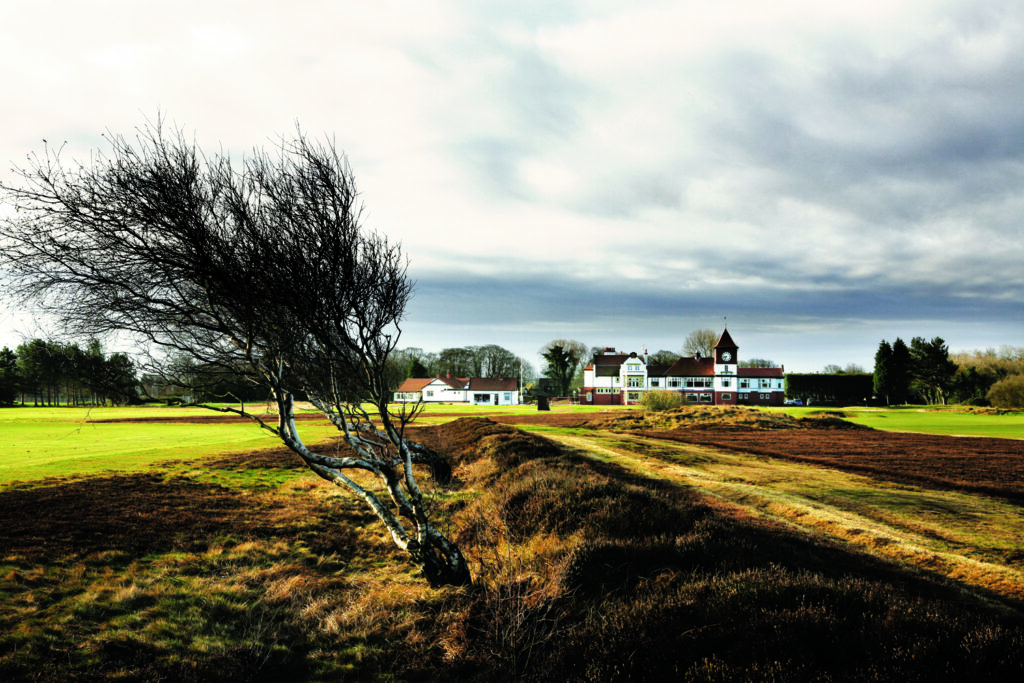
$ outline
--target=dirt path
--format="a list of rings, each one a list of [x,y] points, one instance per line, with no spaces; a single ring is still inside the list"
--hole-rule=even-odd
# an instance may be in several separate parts
[[[747,454],[725,453],[711,448],[644,437],[596,431],[592,434],[544,433],[547,437],[583,452],[589,457],[615,463],[630,471],[691,486],[741,508],[744,512],[781,521],[808,532],[838,539],[876,555],[948,576],[984,593],[990,593],[1024,602],[1024,508],[982,495],[928,489],[884,481],[822,467]]]

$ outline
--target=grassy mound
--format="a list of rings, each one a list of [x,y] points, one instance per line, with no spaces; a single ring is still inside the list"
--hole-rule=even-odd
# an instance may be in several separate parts
[[[613,415],[603,415],[586,423],[588,428],[615,431],[642,431],[661,430],[666,431],[696,428],[703,429],[746,429],[769,430],[800,429],[867,429],[844,420],[845,414],[837,411],[825,411],[798,418],[782,412],[771,412],[743,406],[686,406],[670,410],[660,411],[636,410]]]
[[[477,583],[460,607],[446,614],[445,640],[453,678],[481,676],[493,680],[767,680],[960,680],[984,672],[989,679],[1009,680],[1024,673],[1024,621],[1019,614],[994,610],[941,582],[911,575],[883,562],[789,532],[780,526],[735,515],[692,491],[625,475],[613,465],[595,463],[548,446],[538,453],[499,456],[503,464],[478,469],[485,477],[466,484],[481,493],[453,517],[463,549],[476,560]],[[474,455],[468,447],[461,457],[482,464],[492,457],[488,439],[501,434],[509,445],[530,446],[527,436],[513,437],[497,425],[452,423],[450,438],[484,434]]]

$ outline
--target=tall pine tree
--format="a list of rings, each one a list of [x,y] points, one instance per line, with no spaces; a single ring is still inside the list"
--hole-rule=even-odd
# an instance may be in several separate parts
[[[891,405],[893,392],[893,351],[891,346],[884,338],[879,345],[875,355],[875,360],[873,380],[875,394],[880,398],[884,398],[887,405]]]

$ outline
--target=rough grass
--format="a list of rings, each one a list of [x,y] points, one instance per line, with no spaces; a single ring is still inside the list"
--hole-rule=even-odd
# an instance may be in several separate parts
[[[573,454],[550,441],[489,420],[469,418],[419,430],[416,435],[450,456],[456,477],[448,489],[423,479],[440,520],[474,563],[474,586],[433,591],[392,548],[382,529],[359,505],[297,468],[287,453],[242,454],[162,465],[161,470],[0,491],[0,519],[22,518],[0,529],[0,680],[106,679],[141,680],[673,680],[700,681],[762,680],[1021,680],[1024,671],[1024,620],[1014,608],[984,603],[952,581],[908,572],[896,565],[740,512],[694,490]]]
[[[1024,623],[1016,612],[994,609],[960,591],[955,584],[908,573],[889,563],[740,514],[690,490],[625,473],[616,465],[598,463],[563,454],[526,459],[511,468],[482,467],[487,455],[478,460],[464,459],[487,483],[485,491],[457,515],[464,548],[480,561],[477,592],[468,617],[458,614],[448,627],[454,672],[512,679],[563,680],[958,680],[969,677],[1010,680],[1024,672],[1024,660],[1014,649],[1024,643]],[[499,426],[462,420],[449,425],[447,439],[506,432]]]

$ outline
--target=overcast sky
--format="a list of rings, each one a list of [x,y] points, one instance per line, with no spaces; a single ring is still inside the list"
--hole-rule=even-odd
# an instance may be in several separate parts
[[[0,152],[3,174],[43,144],[67,141],[66,154],[86,158],[106,129],[125,133],[161,112],[206,147],[239,153],[295,130],[331,135],[348,156],[366,207],[366,224],[403,243],[417,287],[400,344],[439,351],[442,347],[497,343],[535,362],[538,347],[556,336],[628,350],[678,349],[693,328],[728,326],[744,357],[768,357],[795,371],[815,371],[829,363],[870,365],[880,339],[943,336],[954,350],[1024,344],[1024,4],[1018,0],[874,1],[564,2],[191,2],[7,0],[0,5],[0,74],[5,91]],[[0,312],[0,346],[36,332],[30,318]]]

